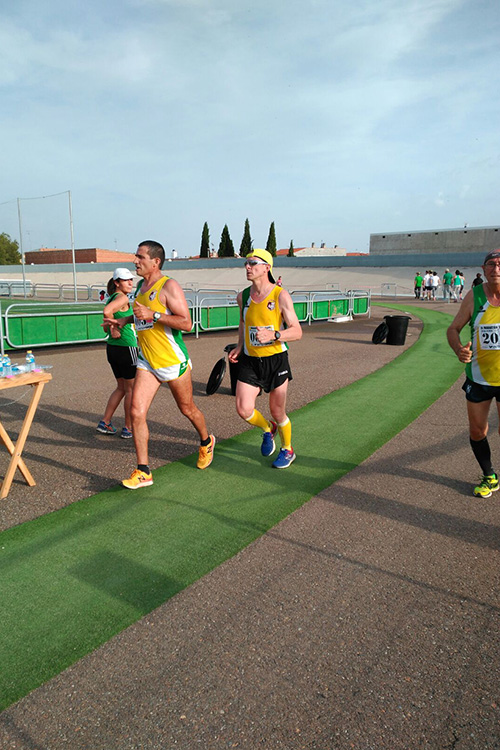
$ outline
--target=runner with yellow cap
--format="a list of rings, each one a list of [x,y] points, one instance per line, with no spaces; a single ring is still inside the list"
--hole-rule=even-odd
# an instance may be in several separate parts
[[[277,458],[271,465],[275,468],[287,468],[296,458],[291,441],[291,423],[286,413],[286,403],[288,384],[292,377],[288,359],[288,342],[299,340],[303,334],[289,293],[276,284],[273,274],[273,256],[267,250],[255,249],[245,259],[246,278],[252,285],[238,294],[237,300],[241,311],[238,345],[228,355],[231,362],[239,364],[236,391],[236,408],[239,415],[251,425],[261,428],[263,432],[261,452],[266,458],[275,452],[275,433],[280,433],[281,449]],[[262,389],[269,394],[270,421],[255,407],[256,399]]]

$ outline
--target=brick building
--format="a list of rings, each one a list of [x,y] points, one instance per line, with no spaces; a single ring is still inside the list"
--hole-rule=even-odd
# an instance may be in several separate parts
[[[117,251],[95,248],[88,248],[84,249],[75,249],[75,263],[110,263],[118,265],[133,262],[134,255],[131,253],[125,253]],[[40,250],[25,252],[25,263],[28,265],[33,264],[37,265],[50,264],[72,264],[72,251],[67,249],[45,248],[40,248]]]

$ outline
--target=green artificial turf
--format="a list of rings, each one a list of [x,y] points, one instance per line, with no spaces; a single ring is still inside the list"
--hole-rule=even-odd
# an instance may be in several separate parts
[[[446,343],[445,330],[450,321],[448,314],[419,309],[416,313],[424,322],[423,332],[415,344],[382,369],[293,413],[294,447],[299,457],[289,471],[271,470],[269,460],[260,456],[258,435],[252,430],[218,444],[211,469],[201,472],[195,468],[195,455],[155,470],[153,486],[133,493],[119,486],[0,534],[0,600],[3,606],[0,627],[0,709],[5,708],[222,563],[369,456],[414,419],[451,386],[463,369]],[[404,305],[390,307],[404,311]]]

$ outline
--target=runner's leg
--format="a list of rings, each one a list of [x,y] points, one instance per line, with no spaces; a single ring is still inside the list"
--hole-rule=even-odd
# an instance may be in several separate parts
[[[278,429],[280,436],[282,448],[291,450],[291,436],[292,430],[291,423],[286,413],[286,402],[288,386],[288,380],[282,384],[270,393],[269,399],[271,415],[278,425]]]
[[[137,368],[135,380],[132,394],[131,411],[131,417],[133,437],[137,458],[137,463],[143,465],[149,465],[148,453],[149,431],[146,419],[152,401],[158,390],[160,383],[153,374],[144,370]]]
[[[491,462],[491,451],[487,437],[488,429],[488,415],[491,403],[491,399],[483,402],[477,403],[467,401],[467,407],[469,422],[470,442],[474,455],[480,466],[483,474],[487,476],[494,473]]]
[[[168,382],[169,387],[181,413],[188,418],[197,431],[201,441],[206,441],[209,436],[204,416],[193,400],[193,394],[191,373],[188,369],[183,375],[176,379]]]

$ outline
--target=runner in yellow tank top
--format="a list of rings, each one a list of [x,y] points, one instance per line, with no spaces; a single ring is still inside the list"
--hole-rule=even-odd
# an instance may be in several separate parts
[[[164,286],[170,277],[162,276],[154,284],[144,291],[144,283],[141,283],[137,290],[135,302],[146,307],[153,315],[153,319],[149,318],[142,320],[135,317],[135,325],[137,333],[142,357],[154,370],[160,371],[165,369],[172,368],[171,374],[175,374],[175,367],[181,365],[179,375],[192,365],[191,364],[181,331],[154,320],[155,313],[171,315],[171,311],[164,305],[162,291]],[[171,380],[160,372],[158,377],[162,380]]]
[[[252,357],[268,357],[286,351],[287,347],[281,339],[273,339],[271,343],[260,343],[257,337],[258,328],[264,328],[272,333],[274,338],[275,331],[280,331],[283,324],[283,317],[279,302],[280,295],[283,293],[283,289],[275,285],[267,296],[260,302],[255,301],[250,292],[249,301],[243,308],[243,315],[245,326],[244,353]]]
[[[482,267],[486,281],[468,292],[447,332],[448,342],[461,362],[466,364],[466,379],[462,389],[465,391],[469,424],[470,445],[482,471],[482,477],[479,483],[474,489],[473,494],[478,497],[487,498],[500,487],[499,478],[492,466],[490,445],[487,438],[488,428],[488,416],[492,399],[495,398],[498,412],[500,417],[500,249],[489,252],[486,256]],[[465,345],[461,343],[460,332],[468,323],[471,327],[471,340]]]
[[[165,258],[164,248],[159,243],[148,240],[139,244],[134,260],[137,274],[144,279],[138,291],[133,309],[135,315],[117,320],[104,320],[109,325],[122,325],[133,320],[136,326],[140,347],[140,354],[132,399],[132,417],[133,435],[137,458],[137,467],[129,478],[122,481],[123,486],[134,489],[154,484],[149,466],[148,450],[149,434],[146,418],[151,404],[162,382],[167,382],[181,413],[188,418],[199,434],[200,444],[197,467],[204,470],[212,463],[215,440],[214,435],[209,435],[203,414],[194,403],[191,376],[191,365],[182,337],[182,331],[189,332],[192,326],[188,305],[182,289],[175,280],[162,275],[161,271]]]
[[[287,342],[301,339],[302,331],[289,293],[276,285],[272,274],[273,256],[265,250],[256,249],[245,258],[246,275],[252,286],[240,293],[237,297],[241,312],[238,346],[228,354],[231,362],[239,364],[236,392],[236,406],[238,414],[250,424],[263,430],[261,453],[267,457],[275,452],[274,436],[278,430],[281,440],[281,449],[277,458],[272,464],[274,468],[287,468],[296,458],[291,441],[291,424],[286,412],[286,400],[288,384],[292,377],[288,361]],[[269,394],[269,404],[272,420],[267,420],[255,407],[256,399],[261,389]]]

